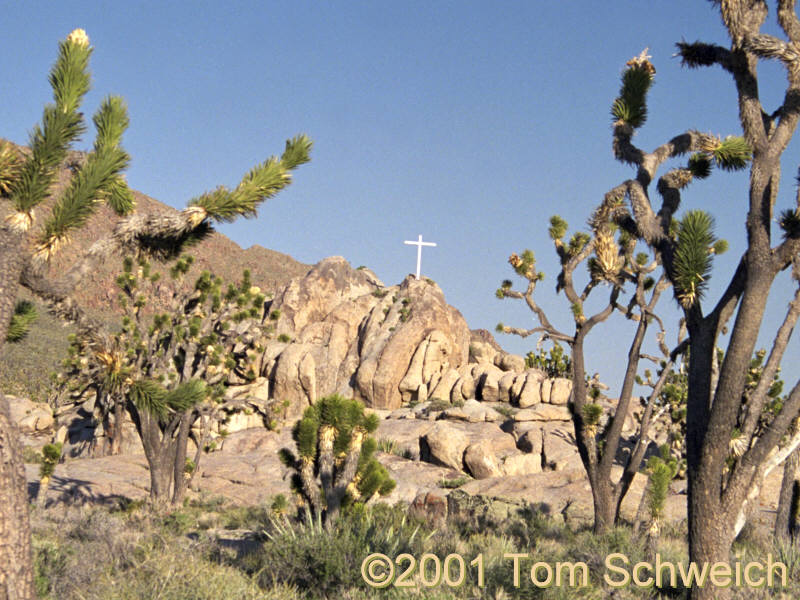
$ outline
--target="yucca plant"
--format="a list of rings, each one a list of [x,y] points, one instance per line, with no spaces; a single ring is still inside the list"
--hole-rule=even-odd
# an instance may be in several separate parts
[[[36,500],[38,505],[42,508],[45,504],[48,487],[56,466],[61,461],[62,445],[61,441],[44,445],[41,452],[42,458],[39,475],[40,482]]]
[[[365,414],[363,404],[353,399],[345,399],[337,394],[320,399],[313,405],[307,408],[293,430],[297,453],[285,448],[280,451],[280,458],[284,464],[294,470],[293,488],[316,515],[321,515],[327,527],[332,527],[342,507],[358,502],[367,503],[373,496],[389,494],[394,488],[396,483],[389,477],[388,471],[373,457],[378,443],[368,435],[377,429],[378,417],[374,414]]]

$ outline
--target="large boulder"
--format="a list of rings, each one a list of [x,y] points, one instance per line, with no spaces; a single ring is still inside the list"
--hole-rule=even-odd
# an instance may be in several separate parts
[[[432,428],[420,438],[420,456],[423,461],[463,471],[463,461],[464,453],[470,441],[466,434],[449,424],[442,422],[437,422]]]
[[[398,286],[385,287],[369,269],[353,269],[342,257],[332,257],[319,262],[303,277],[294,280],[278,293],[268,308],[266,319],[274,319],[277,337],[268,344],[262,359],[262,374],[270,380],[270,397],[290,404],[287,416],[297,415],[316,398],[336,393],[361,399],[368,407],[394,409],[405,402],[418,401],[437,395],[448,401],[456,384],[463,387],[458,369],[468,361],[470,332],[461,314],[446,303],[441,289],[432,281],[408,277]]]
[[[517,397],[517,404],[522,408],[526,408],[542,402],[541,395],[541,386],[542,382],[545,378],[545,374],[541,371],[537,369],[528,369],[525,373],[524,383]]]
[[[491,444],[488,440],[482,440],[471,444],[466,449],[464,455],[464,462],[471,475],[477,479],[501,476],[503,472],[498,461]]]
[[[572,382],[570,379],[562,378],[555,378],[552,382],[550,393],[549,402],[555,405],[566,405],[569,401],[572,389]]]
[[[573,427],[565,425],[559,425],[548,423],[542,427],[542,462],[549,470],[581,469],[582,463],[575,443]]]
[[[12,421],[16,422],[20,432],[33,434],[36,433],[49,432],[52,428],[54,424],[54,418],[51,408],[45,403],[39,403],[33,402],[27,399],[10,396],[6,396],[9,403]]]

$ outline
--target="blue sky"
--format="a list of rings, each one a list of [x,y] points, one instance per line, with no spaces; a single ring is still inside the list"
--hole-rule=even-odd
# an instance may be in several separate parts
[[[127,175],[131,186],[180,209],[192,197],[221,184],[233,186],[251,166],[280,151],[286,138],[304,131],[315,141],[312,163],[300,168],[290,189],[261,207],[258,218],[220,228],[243,247],[259,243],[311,264],[331,254],[371,267],[386,284],[397,283],[415,268],[415,249],[402,243],[420,234],[439,245],[423,251],[422,272],[435,280],[473,328],[493,329],[497,322],[528,327],[535,323],[527,309],[510,300],[498,301],[493,294],[502,279],[514,277],[506,261],[511,252],[532,248],[547,276],[538,299],[558,325],[570,329],[569,310],[553,292],[557,264],[546,232],[549,215],[557,213],[579,228],[607,190],[633,174],[614,160],[610,148],[610,110],[625,62],[648,46],[658,73],[650,97],[650,119],[634,140],[648,150],[689,128],[722,135],[740,133],[733,83],[719,69],[687,71],[673,55],[680,39],[726,42],[725,33],[712,3],[696,0],[524,2],[263,2],[2,2],[5,56],[0,63],[4,99],[0,106],[0,135],[23,144],[50,96],[46,75],[56,55],[56,43],[76,27],[85,28],[95,49],[92,59],[93,87],[84,106],[88,116],[108,92],[125,97],[132,122],[123,142],[134,159]],[[703,208],[715,214],[718,234],[731,242],[731,252],[717,260],[708,299],[715,299],[742,251],[747,175],[719,173],[691,187],[682,207]],[[598,330],[588,367],[614,387],[627,349],[629,324],[615,320]],[[782,317],[792,288],[788,277],[781,278],[769,307],[763,343]],[[779,208],[792,206],[799,144],[794,143],[786,154]],[[762,95],[770,112],[780,98],[783,76],[778,65],[764,65]],[[498,336],[505,348],[524,354],[536,341]],[[670,319],[678,314],[670,296],[661,302]],[[794,340],[790,359],[797,363],[798,340]]]

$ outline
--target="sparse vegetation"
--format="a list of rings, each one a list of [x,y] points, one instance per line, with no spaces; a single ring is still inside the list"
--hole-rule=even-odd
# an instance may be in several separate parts
[[[453,489],[458,488],[472,480],[470,477],[465,475],[461,477],[449,479],[442,479],[439,483],[439,487],[447,489]]]
[[[572,368],[571,359],[569,355],[565,353],[561,345],[554,341],[547,353],[543,348],[539,348],[537,353],[530,352],[526,355],[525,362],[527,368],[536,368],[540,369],[546,373],[548,377],[560,377],[571,378],[572,374]]]
[[[613,552],[623,553],[633,563],[652,560],[646,541],[633,535],[628,527],[617,527],[598,537],[586,526],[570,527],[534,510],[525,509],[501,521],[488,522],[469,516],[436,528],[408,517],[404,509],[380,506],[346,510],[330,532],[317,519],[288,519],[278,498],[260,507],[235,507],[216,497],[187,503],[183,508],[163,517],[153,516],[140,502],[117,507],[60,507],[34,511],[32,517],[37,591],[42,599],[86,600],[163,598],[168,600],[233,598],[279,600],[346,598],[354,600],[379,600],[418,597],[429,599],[596,599],[610,597],[612,590],[603,584],[604,560]],[[372,589],[361,578],[361,562],[374,551],[395,558],[405,551],[418,559],[426,552],[442,559],[455,551],[466,559],[484,555],[484,586],[478,586],[475,568],[467,568],[465,585],[450,588],[445,583],[426,589],[415,576],[411,591],[398,588]],[[735,591],[737,600],[800,596],[800,551],[796,545],[747,532],[734,547],[735,561],[761,560],[769,553],[790,566],[790,587],[771,597],[770,590],[746,588]],[[539,589],[529,584],[514,587],[512,561],[504,555],[518,552],[551,564],[559,561],[586,564],[589,572],[588,586]],[[664,527],[656,549],[664,561],[687,561],[685,526]],[[628,586],[621,597],[631,599],[683,598],[684,590]],[[531,566],[530,558],[520,560],[523,574]]]

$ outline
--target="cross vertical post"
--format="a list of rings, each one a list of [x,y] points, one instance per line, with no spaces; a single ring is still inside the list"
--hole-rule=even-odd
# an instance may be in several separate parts
[[[421,256],[422,246],[436,246],[436,243],[426,242],[422,242],[422,235],[420,234],[417,241],[404,241],[405,244],[410,245],[417,245],[417,257],[416,276],[416,280],[420,280],[421,260]]]

